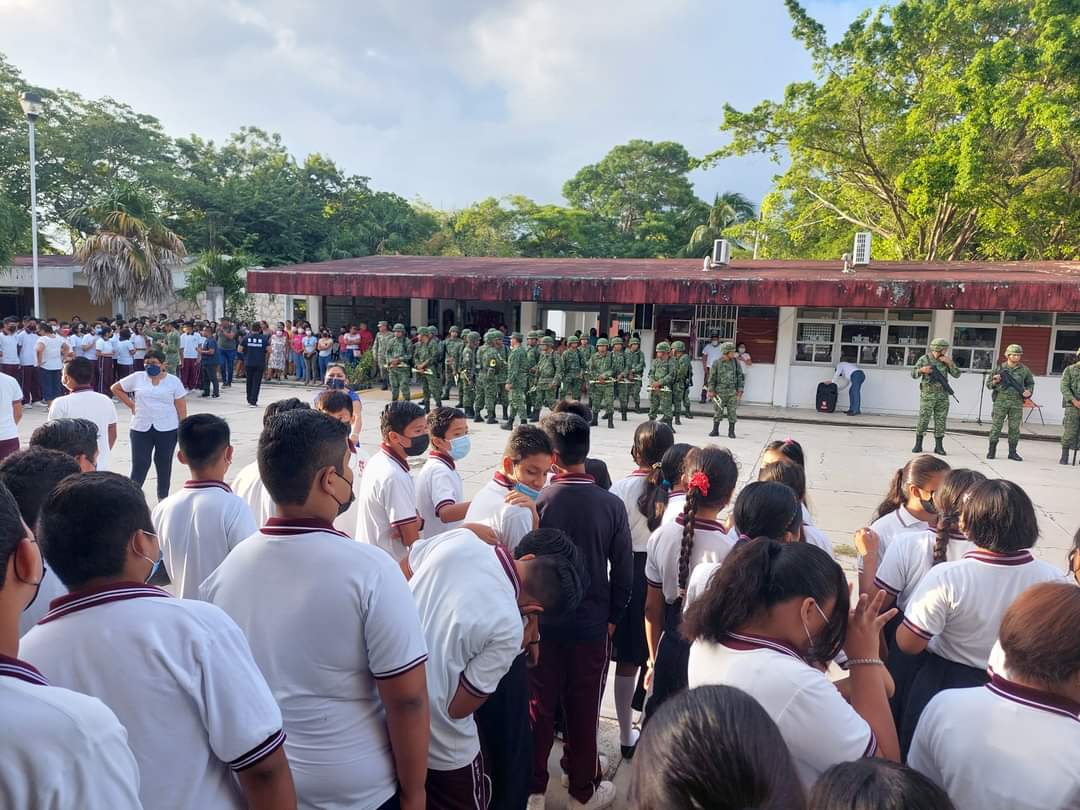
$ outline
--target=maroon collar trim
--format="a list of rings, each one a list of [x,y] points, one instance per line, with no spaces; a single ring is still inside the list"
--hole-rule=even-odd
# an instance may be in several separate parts
[[[1033,557],[1030,552],[1026,550],[1018,552],[1002,553],[992,551],[985,549],[979,548],[968,551],[963,555],[963,559],[969,559],[993,565],[1006,566],[1017,566],[1026,564],[1033,561]]]
[[[407,473],[409,472],[409,468],[406,462],[401,459],[387,444],[383,443],[380,446],[381,451],[389,458],[393,461]]]
[[[565,473],[563,474],[557,474],[552,477],[551,483],[556,484],[594,484],[595,480],[592,476],[585,474]]]
[[[168,592],[155,586],[134,582],[121,582],[90,589],[68,593],[51,601],[49,611],[38,623],[45,624],[82,610],[113,602],[145,597],[156,597],[173,598]]]
[[[650,471],[636,470],[631,473],[628,477],[640,477],[644,478],[648,477],[651,473]]]
[[[90,391],[94,391],[93,387],[89,385],[84,386],[78,386],[75,388],[69,390],[69,394],[74,394],[79,392]]]
[[[439,451],[431,451],[429,458],[436,459],[442,462],[452,470],[456,470],[456,465],[452,457]]]
[[[991,681],[985,686],[994,694],[1004,699],[1032,708],[1060,715],[1080,722],[1080,703],[1071,700],[1062,696],[1019,684],[1009,680],[995,673],[991,673]]]
[[[897,520],[903,528],[912,528],[922,521],[910,513],[902,503],[896,511]],[[906,515],[913,521],[910,523],[905,522],[904,517]]]
[[[19,659],[0,654],[0,675],[15,678],[36,685],[49,685],[45,677],[32,665]]]
[[[723,533],[727,531],[723,525],[717,521],[697,518],[694,522],[695,530],[708,531],[715,531]],[[680,514],[675,518],[675,522],[680,526],[686,526],[685,514]]]
[[[521,583],[512,560],[507,550],[498,544],[492,547],[505,572],[512,583],[516,597],[520,597]]]
[[[198,481],[190,480],[183,484],[184,489],[221,489],[231,494],[232,490],[228,485],[222,481],[212,480],[202,480]]]
[[[801,654],[787,643],[774,639],[753,634],[728,633],[722,644],[732,649],[743,651],[747,651],[759,649],[766,649],[788,655],[802,661],[804,660]]]
[[[260,531],[262,534],[270,536],[293,536],[319,532],[331,533],[351,540],[349,535],[334,528],[332,523],[316,518],[291,518],[275,516],[270,516]]]
[[[508,489],[512,489],[516,484],[504,474],[498,471],[493,474],[493,482],[502,487]]]

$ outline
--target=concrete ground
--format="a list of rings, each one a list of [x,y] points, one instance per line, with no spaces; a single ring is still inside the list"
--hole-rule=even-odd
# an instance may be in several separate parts
[[[738,439],[709,440],[711,421],[704,413],[676,428],[678,440],[703,445],[711,441],[731,449],[741,466],[740,486],[755,479],[763,448],[769,441],[791,437],[800,441],[806,451],[810,506],[817,526],[829,535],[840,561],[850,572],[854,569],[852,533],[868,523],[895,470],[911,457],[912,420],[868,415],[855,418],[802,410],[747,406],[737,427]],[[1033,435],[1019,446],[1024,463],[1007,461],[1001,451],[996,461],[986,461],[985,428],[966,422],[956,428],[977,432],[951,434],[945,444],[950,465],[975,469],[990,477],[1011,479],[1023,486],[1038,507],[1041,534],[1035,554],[1063,568],[1073,533],[1080,527],[1080,468],[1059,466],[1059,445]],[[233,432],[234,472],[253,460],[263,412],[246,406],[242,384],[223,390],[220,400],[201,399],[197,392],[188,396],[189,412],[215,412],[228,420]],[[471,454],[458,464],[468,498],[487,481],[499,460],[507,434],[496,426],[469,424],[473,438]],[[633,469],[630,453],[634,428],[645,416],[631,415],[626,423],[616,419],[614,431],[602,426],[594,431],[591,456],[605,460],[614,481]],[[603,705],[600,742],[620,794],[615,807],[623,806],[631,767],[621,764],[611,692],[612,671]],[[368,391],[361,394],[366,406],[361,444],[369,453],[378,447],[378,412],[389,397],[382,391]],[[112,470],[124,474],[130,470],[129,413],[120,405],[118,441],[112,456]],[[261,404],[294,395],[310,401],[316,390],[292,384],[264,384]],[[566,794],[559,783],[558,742],[551,758],[550,810],[562,810]],[[20,438],[25,446],[33,429],[45,421],[44,407],[28,408],[20,425]],[[186,467],[175,463],[171,490],[179,489],[186,477]],[[1048,439],[1060,429],[1025,426],[1025,432]],[[145,487],[149,503],[155,503],[153,469]]]

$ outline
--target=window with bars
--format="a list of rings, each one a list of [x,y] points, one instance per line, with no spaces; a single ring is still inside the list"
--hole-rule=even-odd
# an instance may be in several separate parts
[[[710,341],[712,332],[718,330],[721,340],[731,340],[735,339],[738,307],[725,305],[697,305],[695,309],[694,317],[696,345],[702,346]]]

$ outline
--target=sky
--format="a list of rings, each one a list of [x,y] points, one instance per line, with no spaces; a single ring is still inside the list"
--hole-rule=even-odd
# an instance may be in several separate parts
[[[719,128],[725,102],[743,110],[766,98],[780,99],[787,83],[812,78],[809,56],[790,36],[791,22],[780,0],[289,0],[0,0],[0,49],[32,85],[69,88],[89,97],[111,96],[159,119],[170,136],[196,134],[219,142],[245,124],[279,132],[294,155],[322,152],[347,172],[372,177],[371,186],[450,210],[489,196],[524,194],[540,202],[562,202],[561,185],[583,166],[598,161],[611,147],[634,138],[680,141],[695,157],[707,154],[726,142]],[[761,156],[726,160],[691,177],[701,198],[726,190],[740,191],[758,203],[780,167]],[[805,0],[804,5],[836,38],[867,4],[862,0]]]

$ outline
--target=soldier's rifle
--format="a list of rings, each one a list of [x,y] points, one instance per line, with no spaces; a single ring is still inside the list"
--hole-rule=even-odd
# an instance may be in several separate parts
[[[929,376],[929,381],[940,385],[947,394],[949,394],[959,405],[960,403],[958,398],[945,375],[941,370],[931,363],[931,372]]]
[[[1007,388],[1012,389],[1024,399],[1026,398],[1024,395],[1025,390],[1021,382],[1015,378],[1012,374],[1005,366],[999,367],[998,373],[1001,379],[1000,384]]]

